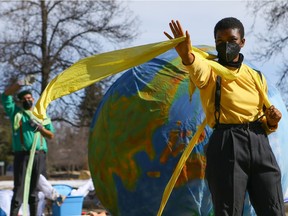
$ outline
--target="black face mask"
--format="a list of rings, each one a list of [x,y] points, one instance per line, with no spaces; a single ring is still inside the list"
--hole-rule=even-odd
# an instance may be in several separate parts
[[[218,58],[225,62],[233,62],[233,60],[237,57],[239,53],[241,48],[240,48],[239,44],[238,44],[234,42],[228,43],[230,42],[223,42],[217,45],[216,44],[216,49],[218,53]]]
[[[26,110],[28,110],[33,106],[33,102],[30,100],[27,101],[25,100],[22,105],[24,106],[22,107]]]

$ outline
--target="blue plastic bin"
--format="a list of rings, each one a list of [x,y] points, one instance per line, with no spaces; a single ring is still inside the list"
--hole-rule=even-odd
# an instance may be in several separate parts
[[[68,185],[60,184],[62,185],[53,185],[53,186],[57,191],[60,194],[66,196],[66,198],[62,204],[63,205],[58,206],[56,202],[53,202],[52,208],[52,212],[53,216],[80,216],[82,212],[82,209],[84,197],[82,196],[70,196],[70,194],[73,188]]]
[[[60,194],[64,196],[66,196],[70,195],[71,192],[73,188],[71,186],[64,184],[56,184],[58,185],[53,185],[53,188],[57,190],[56,191]]]

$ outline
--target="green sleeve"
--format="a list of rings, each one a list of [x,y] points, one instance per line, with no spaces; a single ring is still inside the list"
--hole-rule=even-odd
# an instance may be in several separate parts
[[[3,92],[2,95],[2,104],[6,113],[12,121],[13,120],[14,116],[20,109],[21,108],[17,107],[14,101],[12,96],[10,95],[5,95]]]

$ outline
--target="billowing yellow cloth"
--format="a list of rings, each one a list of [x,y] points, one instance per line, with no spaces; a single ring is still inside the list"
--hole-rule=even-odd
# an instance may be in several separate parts
[[[186,38],[182,37],[176,39],[155,43],[104,53],[85,58],[77,62],[54,78],[48,85],[37,102],[32,114],[41,119],[46,118],[46,110],[50,102],[56,99],[74,92],[86,87],[107,77],[118,73],[135,66],[146,62],[174,47]],[[203,131],[206,124],[206,120],[204,120],[191,140],[188,146],[183,153],[171,178],[165,189],[160,207],[157,215],[161,215],[179,175],[186,161],[194,147],[197,143],[199,136]],[[231,74],[228,69],[212,60],[216,57],[194,47],[191,47],[195,56],[202,58],[208,62],[216,73],[226,79],[237,79],[237,74]],[[263,85],[261,81],[260,76],[256,76],[257,72],[252,75],[263,99],[266,107],[270,107],[271,103],[269,101]]]
[[[50,102],[56,99],[74,92],[86,87],[107,77],[113,75],[140,64],[144,63],[165,52],[174,47],[178,43],[185,38],[177,38],[179,39],[172,40],[140,46],[104,53],[95,55],[82,59],[71,66],[58,75],[49,83],[37,102],[33,111],[33,114],[39,118],[44,119],[46,116],[46,110]]]
[[[176,46],[180,42],[186,38],[182,37],[176,39],[155,43],[109,52],[96,55],[82,59],[71,66],[54,78],[48,85],[37,102],[33,112],[35,116],[41,119],[46,118],[46,110],[50,102],[56,99],[74,92],[86,87],[107,77],[118,73],[140,64],[144,63]],[[196,55],[206,59],[217,74],[227,79],[236,79],[237,77],[229,72],[226,68],[214,61],[207,60],[215,57],[194,47],[192,52]],[[263,90],[262,83],[258,77],[254,77],[259,88]],[[270,104],[264,91],[263,93],[262,91],[266,107]]]
[[[35,116],[41,119],[46,118],[46,110],[51,101],[79,90],[86,87],[107,77],[113,75],[140,64],[144,63],[174,47],[186,38],[182,37],[176,39],[129,48],[109,52],[95,55],[82,59],[71,66],[55,77],[48,85],[37,102],[33,112]],[[227,79],[235,79],[238,77],[228,72],[230,71],[214,61],[209,59],[216,58],[207,53],[196,48],[192,47],[194,54],[203,58],[206,59],[217,74]],[[259,77],[254,76],[254,78],[260,90],[263,89],[262,83]],[[265,92],[261,92],[265,102],[266,107],[271,107]]]

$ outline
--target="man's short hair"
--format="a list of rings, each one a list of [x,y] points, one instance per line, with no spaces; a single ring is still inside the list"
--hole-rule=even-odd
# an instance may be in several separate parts
[[[242,40],[244,37],[244,27],[240,20],[236,19],[238,18],[230,17],[229,17],[221,19],[215,26],[214,29],[214,37],[216,40],[216,34],[218,30],[224,30],[232,28],[230,29],[235,29],[235,28],[239,29],[239,32]]]
[[[21,91],[21,92],[17,94],[18,99],[21,100],[24,96],[28,94],[32,95],[31,91],[29,90],[25,90]]]

